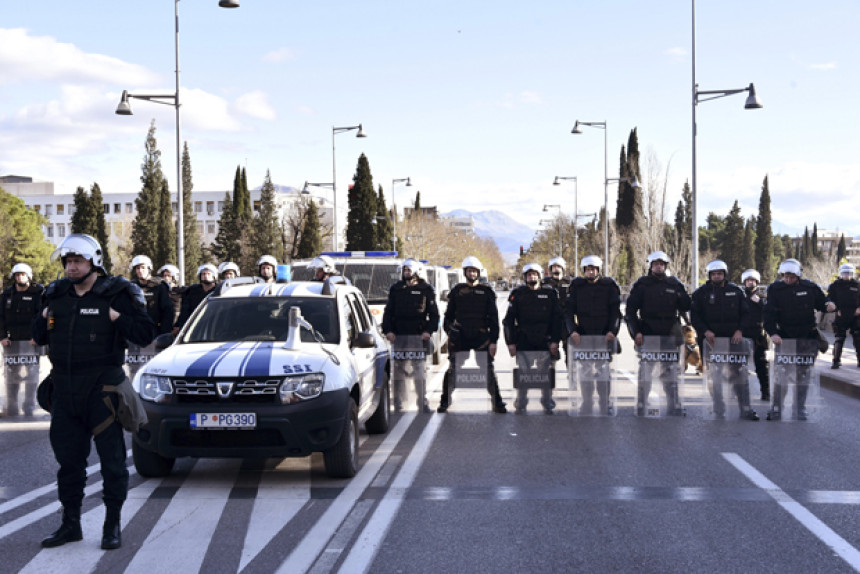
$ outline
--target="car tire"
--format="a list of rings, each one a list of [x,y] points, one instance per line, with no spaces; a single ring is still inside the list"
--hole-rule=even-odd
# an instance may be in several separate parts
[[[365,423],[365,429],[370,434],[382,434],[387,432],[389,428],[390,418],[390,406],[389,383],[386,379],[380,394],[379,403],[374,413]]]
[[[326,473],[330,478],[352,478],[357,473],[359,452],[359,433],[357,407],[353,400],[349,398],[349,406],[339,440],[333,447],[323,453]]]
[[[162,477],[169,475],[175,463],[175,458],[162,457],[158,453],[147,450],[139,445],[134,439],[132,442],[132,453],[135,467],[139,475],[149,478]]]

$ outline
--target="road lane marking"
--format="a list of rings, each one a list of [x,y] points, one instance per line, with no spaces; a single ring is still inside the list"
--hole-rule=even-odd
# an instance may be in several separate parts
[[[794,500],[780,488],[736,453],[721,453],[725,459],[754,484],[769,494],[777,503],[820,540],[834,551],[856,571],[860,571],[860,552],[803,506]]]

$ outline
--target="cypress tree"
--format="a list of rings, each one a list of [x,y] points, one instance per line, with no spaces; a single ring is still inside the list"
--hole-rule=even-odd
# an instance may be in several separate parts
[[[79,186],[76,190],[74,196],[74,202],[75,210],[72,215],[70,225],[71,229],[71,233],[81,233],[93,235],[95,231],[95,215],[93,205],[88,194],[84,188]]]
[[[162,184],[158,199],[158,217],[156,221],[157,229],[157,234],[159,238],[154,250],[149,254],[153,262],[153,273],[162,265],[177,261],[176,256],[176,227],[173,220],[171,193],[169,189],[168,181],[165,179]]]
[[[347,218],[346,241],[348,251],[361,251],[374,250],[376,245],[375,230],[372,222],[376,213],[376,194],[374,190],[373,182],[368,160],[362,152],[359,159],[348,198],[349,210]]]
[[[800,257],[798,258],[802,264],[806,264],[812,253],[810,242],[810,237],[808,227],[805,227],[801,251],[800,252]]]
[[[254,220],[254,242],[257,258],[265,254],[270,254],[280,261],[284,260],[283,234],[281,225],[278,217],[274,186],[271,180],[269,169],[267,170],[265,178],[261,188],[260,201],[260,209]]]
[[[744,237],[744,219],[741,215],[741,211],[737,200],[735,200],[732,208],[725,220],[720,249],[721,257],[726,263],[733,277],[736,272],[743,269]]]
[[[102,193],[98,184],[94,182],[90,191],[90,203],[92,207],[93,217],[93,235],[102,247],[103,253],[103,265],[107,273],[111,274],[112,264],[109,247],[109,239],[106,227],[105,217],[103,205],[104,202]]]
[[[219,228],[214,242],[212,248],[213,253],[219,261],[238,261],[240,253],[238,240],[239,236],[237,223],[230,193],[226,191],[224,201],[224,207],[218,222]]]
[[[204,263],[202,241],[198,228],[196,215],[193,211],[192,204],[193,179],[190,155],[186,141],[183,148],[182,163],[182,183],[184,232],[185,278],[195,278],[197,268]]]
[[[145,145],[146,152],[141,167],[142,173],[141,178],[142,188],[135,202],[137,212],[132,225],[131,237],[133,255],[142,254],[150,255],[156,252],[160,239],[158,235],[159,205],[159,195],[161,191],[164,179],[161,167],[160,154],[155,136],[156,129],[154,119],[149,129]]]
[[[250,222],[254,216],[250,193],[247,182],[246,171],[244,167],[241,170],[240,183],[240,187],[242,199],[241,204],[241,209],[239,212],[240,216],[243,221]]]
[[[846,256],[846,247],[844,234],[842,234],[839,242],[837,248],[837,256],[836,260],[839,265]]]
[[[310,201],[306,211],[304,224],[302,228],[301,235],[296,251],[296,258],[312,258],[319,254],[322,250],[322,240],[320,234],[320,223],[316,204],[312,201]]]
[[[414,203],[414,212],[417,213],[419,212],[421,208],[420,195],[420,190],[416,191],[416,195]]]
[[[792,257],[795,255],[792,255],[793,251],[792,249],[793,243],[789,235],[786,234],[782,236],[783,252],[784,260]]]
[[[393,221],[392,223],[393,214],[387,209],[383,191],[382,185],[378,185],[377,209],[376,213],[377,219],[375,234],[377,241],[376,249],[387,250],[392,248],[393,230]]]
[[[734,281],[740,283],[740,277],[744,269],[754,268],[755,260],[754,227],[756,223],[756,217],[751,216],[746,222],[744,229],[743,246],[743,255],[741,259],[741,266],[737,269],[729,269]]]
[[[817,221],[815,224],[814,222],[813,232],[811,238],[811,255],[814,257],[818,257],[819,253],[818,240]]]
[[[755,230],[755,268],[760,272],[764,285],[772,282],[775,276],[775,267],[773,259],[774,247],[774,240],[771,225],[771,212],[768,176],[765,176],[762,185]]]

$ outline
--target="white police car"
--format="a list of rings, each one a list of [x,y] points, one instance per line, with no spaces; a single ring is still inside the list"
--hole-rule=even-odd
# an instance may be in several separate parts
[[[358,471],[359,423],[363,422],[368,433],[385,433],[389,425],[388,365],[389,347],[376,328],[362,293],[338,276],[325,281],[264,284],[245,277],[227,280],[200,305],[171,345],[169,334],[160,336],[156,344],[167,347],[138,372],[133,383],[143,400],[149,421],[133,438],[133,457],[137,471],[144,476],[169,475],[177,456],[258,458],[306,456],[322,451],[328,476],[351,477]]]

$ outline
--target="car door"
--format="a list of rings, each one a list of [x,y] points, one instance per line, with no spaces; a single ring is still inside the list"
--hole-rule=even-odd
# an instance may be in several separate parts
[[[361,398],[360,411],[369,407],[371,403],[376,382],[376,347],[368,348],[361,348],[354,345],[358,333],[364,332],[376,335],[372,320],[366,306],[354,293],[350,293],[344,298],[348,308],[344,310],[348,328],[353,330],[350,340],[350,347],[360,379]]]

